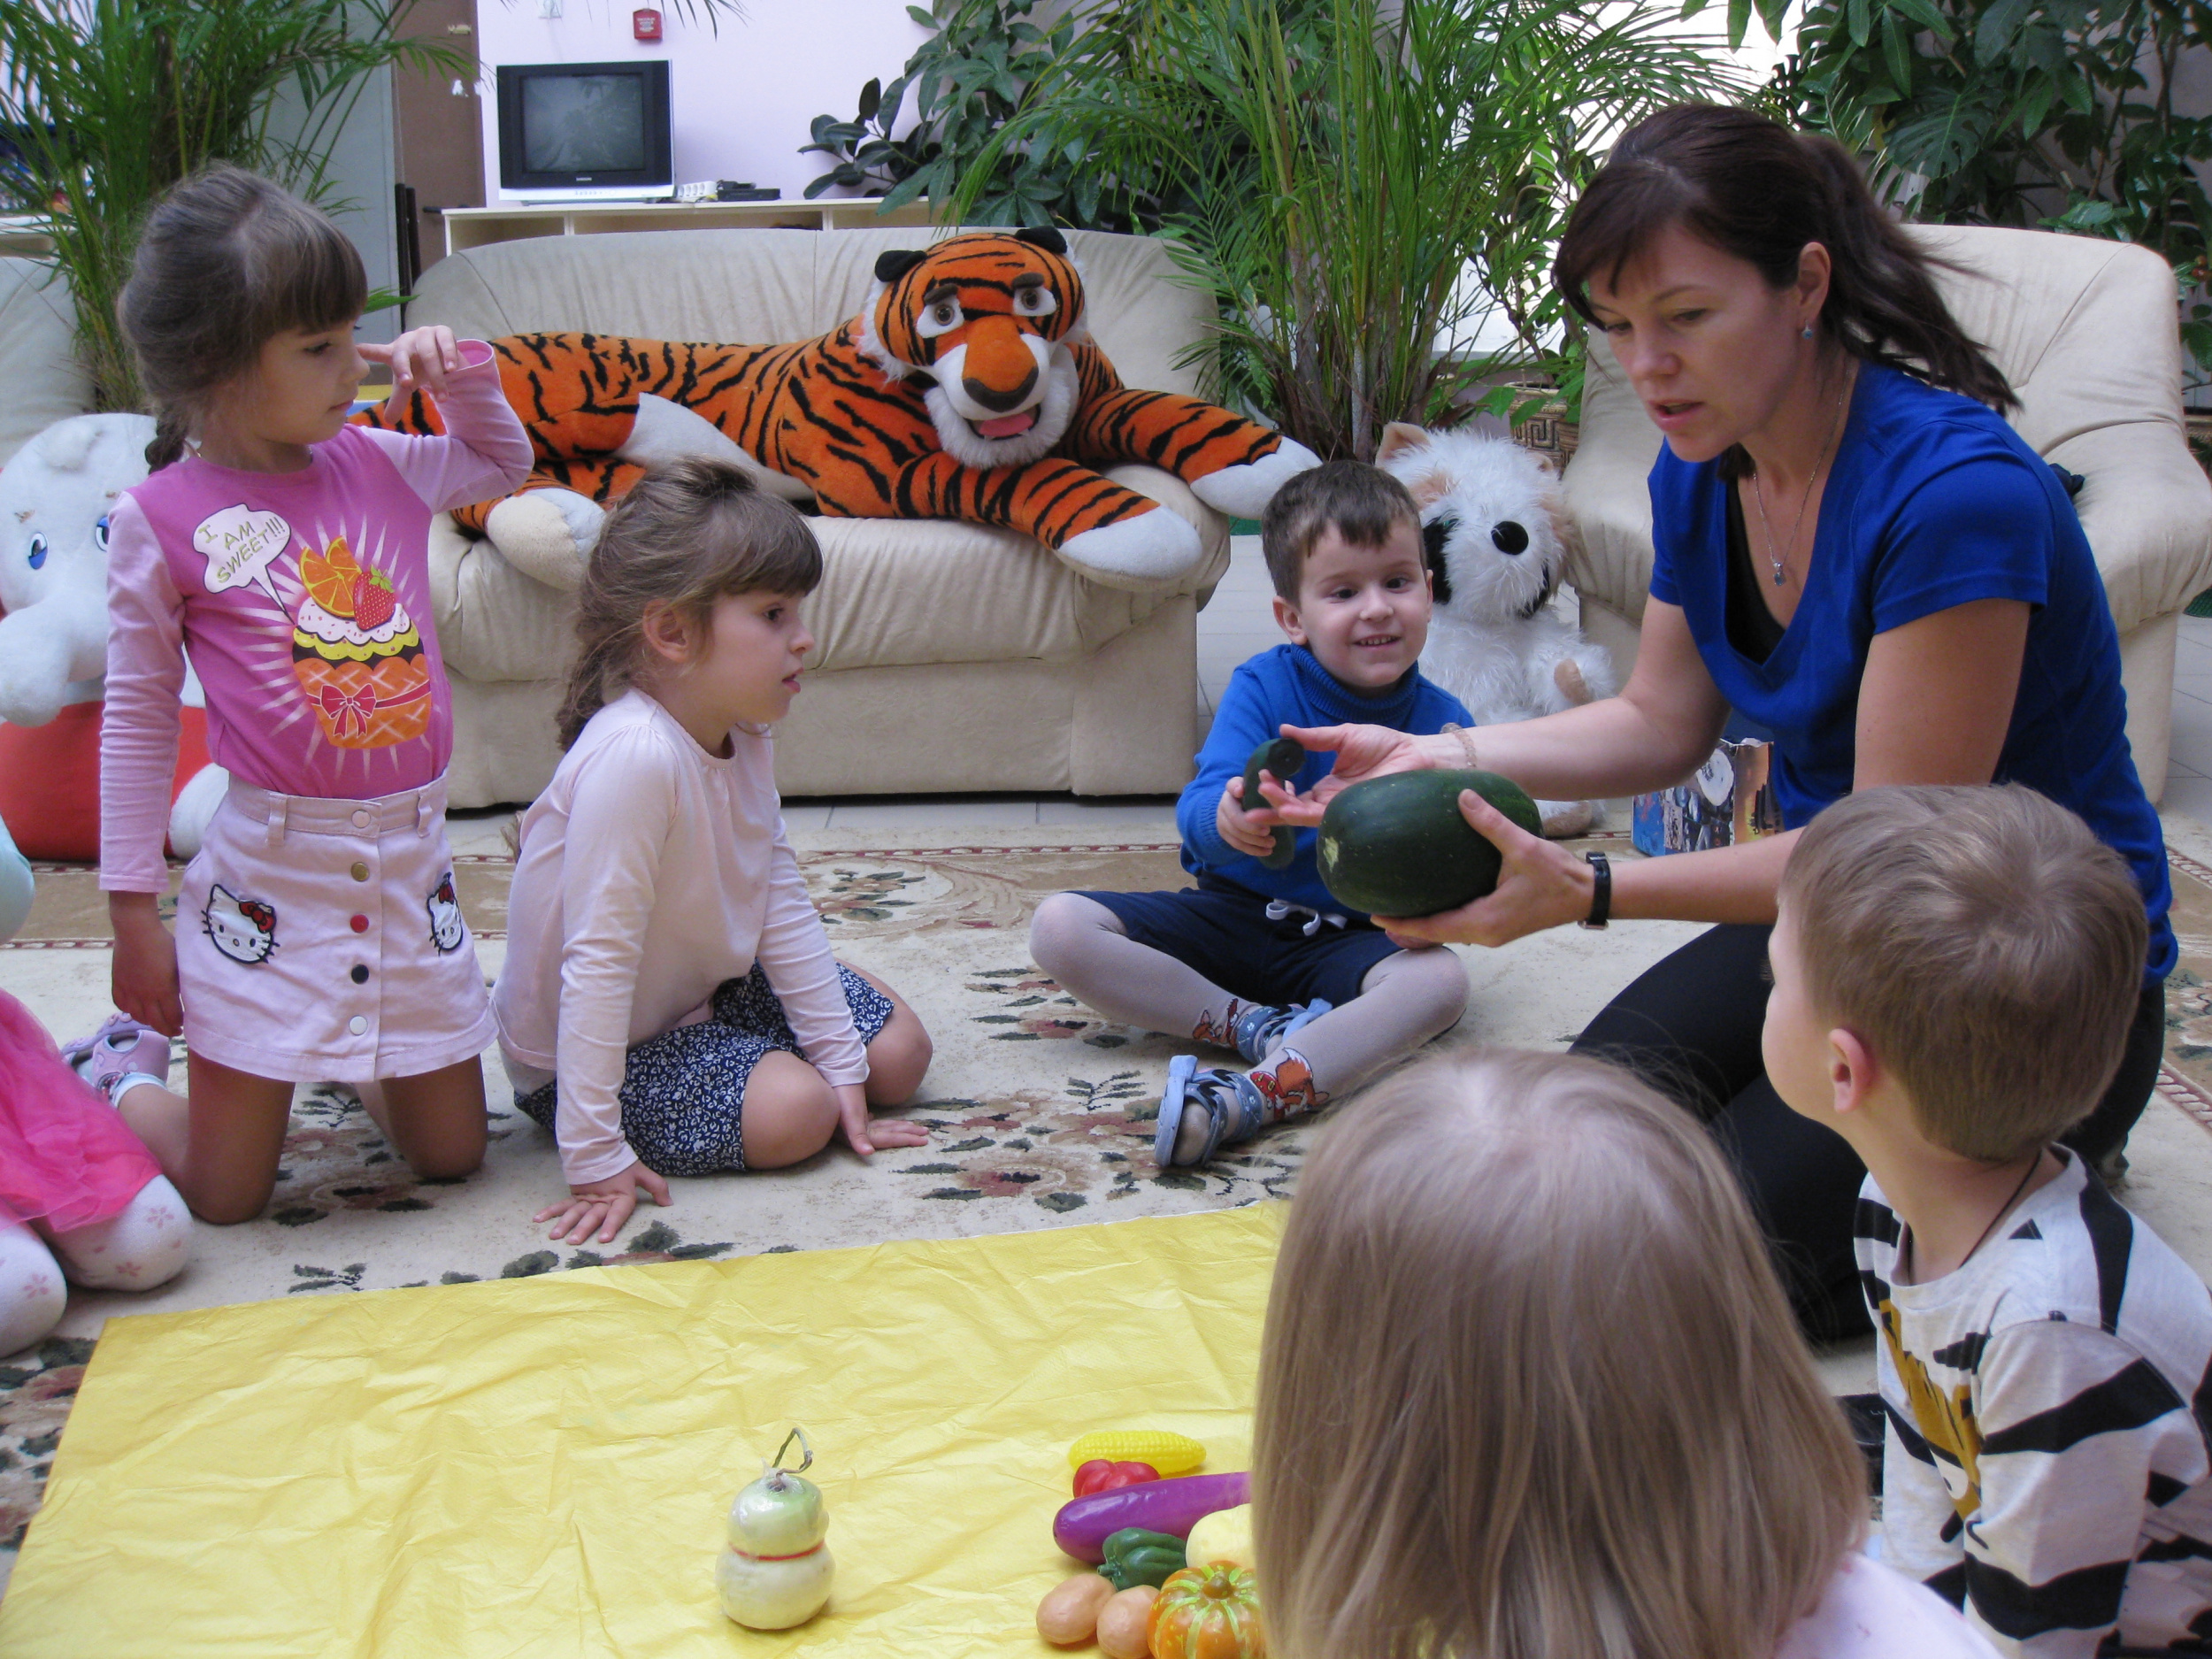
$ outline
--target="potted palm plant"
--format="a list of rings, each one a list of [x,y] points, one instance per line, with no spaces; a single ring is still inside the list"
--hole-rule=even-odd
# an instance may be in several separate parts
[[[1665,103],[1728,96],[1739,90],[1711,42],[1680,33],[1674,7],[1635,0],[1603,8],[1576,0],[1103,0],[1083,15],[1098,41],[1043,69],[963,181],[967,196],[989,188],[1008,154],[1083,157],[1084,171],[1167,204],[1160,222],[1190,280],[1210,288],[1219,302],[1218,395],[1263,412],[1320,454],[1369,458],[1386,423],[1443,424],[1462,417],[1484,388],[1532,370],[1571,371],[1578,343],[1545,280],[1551,248],[1606,136]]]

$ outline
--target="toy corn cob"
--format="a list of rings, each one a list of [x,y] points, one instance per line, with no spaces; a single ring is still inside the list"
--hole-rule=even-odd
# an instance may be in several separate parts
[[[1202,1466],[1205,1457],[1204,1445],[1187,1436],[1164,1431],[1099,1431],[1085,1434],[1071,1448],[1068,1456],[1071,1466],[1079,1468],[1092,1460],[1149,1463],[1162,1477],[1178,1476]]]

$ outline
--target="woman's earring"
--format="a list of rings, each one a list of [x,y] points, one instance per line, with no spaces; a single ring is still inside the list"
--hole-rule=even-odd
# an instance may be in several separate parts
[[[1815,330],[1811,326],[1806,326],[1801,332],[1801,337],[1808,342],[1815,338]]]

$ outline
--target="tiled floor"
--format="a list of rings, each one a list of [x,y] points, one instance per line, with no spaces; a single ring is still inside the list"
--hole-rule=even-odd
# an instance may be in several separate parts
[[[2212,826],[2212,620],[2184,617],[2180,620],[2175,677],[2171,758],[2162,805]]]

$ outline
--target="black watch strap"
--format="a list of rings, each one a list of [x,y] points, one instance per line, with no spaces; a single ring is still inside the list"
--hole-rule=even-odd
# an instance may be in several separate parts
[[[1609,857],[1604,852],[1592,851],[1584,856],[1593,870],[1594,882],[1591,908],[1588,915],[1579,925],[1593,929],[1602,929],[1607,926],[1609,917],[1611,893],[1611,880]]]

